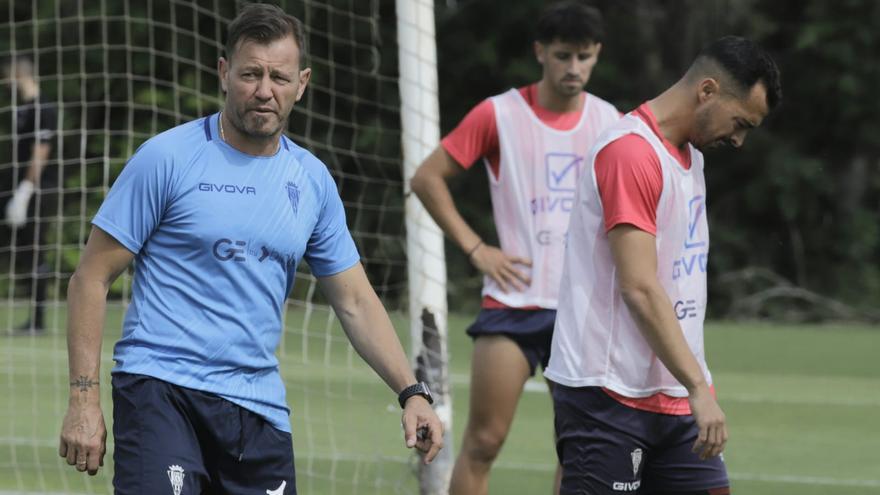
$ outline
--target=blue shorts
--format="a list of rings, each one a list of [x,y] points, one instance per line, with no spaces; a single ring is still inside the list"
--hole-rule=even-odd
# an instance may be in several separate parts
[[[465,332],[474,339],[486,335],[503,335],[514,341],[522,351],[530,365],[530,376],[534,376],[538,363],[545,369],[548,363],[556,314],[556,310],[546,309],[533,310],[511,309],[491,309],[483,308],[479,313],[476,320]]]
[[[692,416],[666,415],[639,410],[623,405],[597,387],[572,388],[557,384],[552,390],[554,404],[557,453],[563,472],[560,495],[582,494],[603,495],[670,493],[727,493],[723,488],[729,486],[726,468],[721,456],[702,461],[691,449],[698,435],[698,429]]]
[[[215,395],[181,387],[143,375],[116,373],[112,376],[114,453],[115,472],[113,482],[115,495],[167,494],[296,495],[293,448],[290,434],[276,429],[261,417]]]

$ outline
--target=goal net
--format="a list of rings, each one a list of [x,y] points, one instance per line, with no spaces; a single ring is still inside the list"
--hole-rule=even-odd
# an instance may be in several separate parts
[[[35,127],[22,124],[29,104],[42,119],[35,136],[50,151],[24,227],[0,227],[0,494],[111,493],[113,440],[110,434],[105,466],[95,478],[77,473],[58,456],[58,433],[68,400],[65,290],[90,230],[90,221],[125,162],[143,141],[166,129],[217,111],[222,103],[216,69],[228,21],[235,16],[238,2],[219,0],[45,0],[26,2],[0,1],[0,59],[8,68],[0,81],[0,176],[5,177],[0,194],[0,216],[29,167],[21,145],[31,146]],[[326,162],[339,187],[351,228],[372,284],[390,312],[404,344],[424,362],[445,361],[445,345],[423,346],[409,337],[410,311],[431,315],[430,324],[414,333],[421,335],[445,326],[445,293],[438,296],[436,285],[446,274],[430,280],[427,295],[409,295],[407,247],[420,242],[407,240],[403,152],[395,3],[385,0],[285,0],[274,1],[305,22],[313,77],[303,100],[295,107],[288,135]],[[306,266],[302,266],[286,309],[284,331],[278,353],[290,405],[299,492],[313,494],[381,494],[418,492],[417,462],[404,447],[396,397],[354,352]],[[130,273],[125,273],[110,290],[102,358],[102,405],[109,430],[112,416],[109,383],[112,351],[130,295]],[[437,141],[436,131],[410,135],[409,163]],[[428,221],[430,265],[442,269],[442,239]],[[31,62],[39,96],[26,94],[19,69]],[[16,330],[36,318],[42,323],[43,332]],[[442,298],[428,309],[417,301],[426,297]],[[412,0],[421,10],[431,12],[431,2]],[[435,371],[420,373],[428,381],[441,378]]]

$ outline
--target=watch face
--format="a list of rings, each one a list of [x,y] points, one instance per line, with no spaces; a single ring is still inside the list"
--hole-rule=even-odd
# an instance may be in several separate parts
[[[433,395],[428,387],[427,383],[421,382],[419,385],[421,386],[422,392],[426,397],[425,397],[428,401],[429,403],[433,403]]]

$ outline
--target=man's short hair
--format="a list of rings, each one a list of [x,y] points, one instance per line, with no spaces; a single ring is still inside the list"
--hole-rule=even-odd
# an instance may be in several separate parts
[[[556,40],[568,43],[602,43],[605,35],[602,16],[599,10],[582,2],[574,0],[568,0],[552,4],[546,8],[537,23],[535,40],[542,43],[548,44]]]
[[[292,35],[300,51],[300,61],[306,57],[306,44],[303,25],[299,19],[285,12],[279,7],[271,4],[257,3],[250,3],[244,5],[235,19],[230,22],[227,31],[227,39],[225,47],[226,56],[230,57],[242,41],[252,41],[262,44],[267,44]]]
[[[693,77],[701,75],[711,75],[719,69],[737,86],[740,95],[747,93],[757,82],[762,82],[767,90],[767,104],[770,111],[781,102],[782,94],[779,70],[775,62],[768,53],[755,43],[745,38],[734,36],[725,36],[711,43],[702,50],[688,72]]]

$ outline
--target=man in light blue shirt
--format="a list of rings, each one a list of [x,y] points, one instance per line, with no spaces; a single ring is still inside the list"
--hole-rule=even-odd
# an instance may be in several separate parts
[[[312,69],[299,67],[304,44],[301,22],[273,5],[251,4],[230,25],[225,57],[219,60],[220,81],[226,96],[223,112],[173,128],[145,142],[126,165],[94,219],[94,227],[68,291],[71,399],[62,429],[60,454],[79,470],[95,474],[102,463],[106,433],[98,393],[101,336],[107,289],[120,272],[136,260],[132,296],[120,341],[115,345],[113,377],[116,493],[201,493],[296,493],[288,407],[275,353],[281,334],[283,305],[292,287],[299,262],[305,258],[357,351],[400,397],[407,446],[420,448],[429,462],[442,446],[442,426],[431,408],[428,389],[417,383],[385,310],[368,281],[346,224],[343,207],[333,180],[322,162],[282,134],[293,106],[305,91]]]

